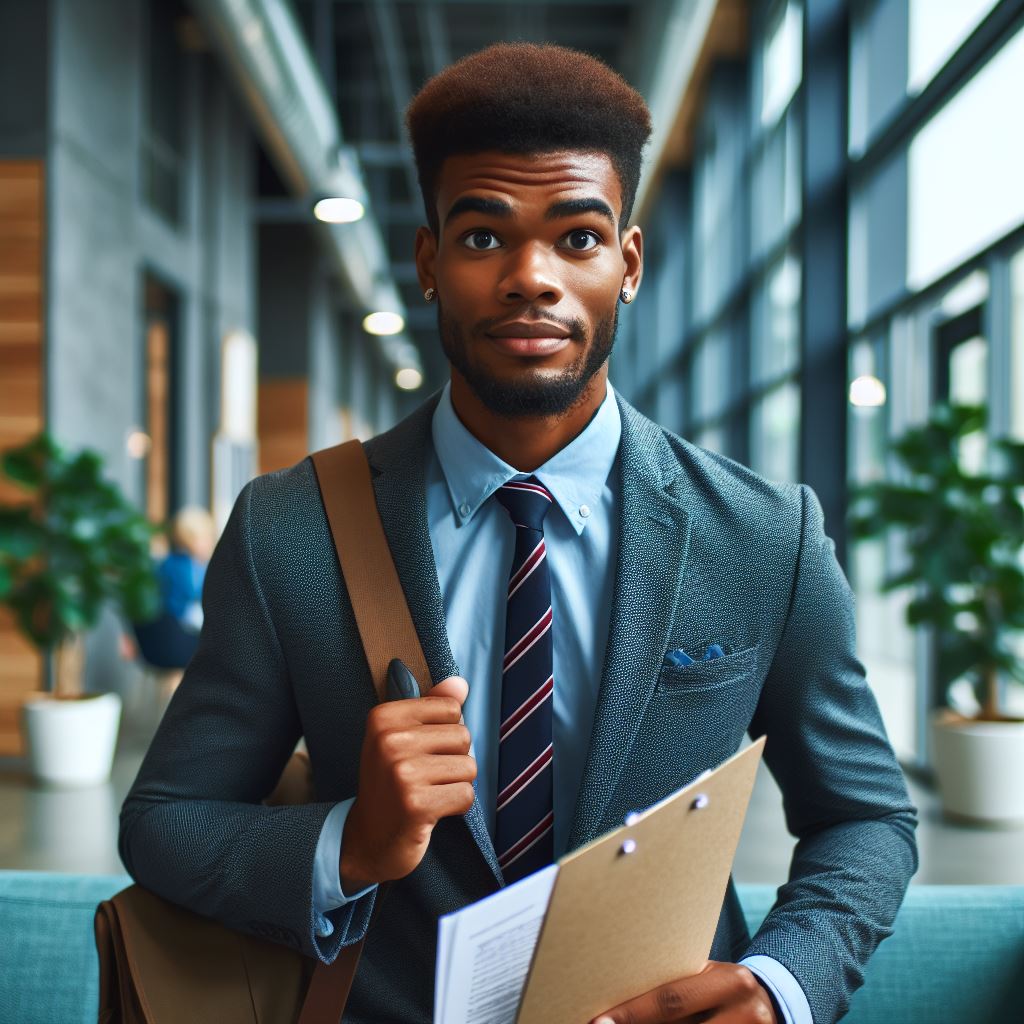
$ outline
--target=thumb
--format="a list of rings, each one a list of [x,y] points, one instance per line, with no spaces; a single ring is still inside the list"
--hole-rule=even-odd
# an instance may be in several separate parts
[[[430,695],[445,696],[452,696],[456,698],[460,704],[464,704],[469,692],[469,684],[464,678],[457,676],[453,676],[445,679],[434,686],[429,692]]]

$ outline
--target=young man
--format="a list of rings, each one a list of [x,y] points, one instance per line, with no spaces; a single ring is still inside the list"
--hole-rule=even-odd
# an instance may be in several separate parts
[[[690,445],[636,413],[606,382],[619,305],[636,295],[642,272],[642,233],[628,223],[650,119],[640,95],[592,57],[555,47],[501,44],[464,59],[427,83],[407,112],[429,224],[416,234],[416,263],[426,302],[434,302],[452,381],[408,419],[366,446],[381,516],[435,685],[429,697],[377,705],[310,463],[254,480],[243,491],[208,572],[203,638],[122,813],[121,855],[138,882],[190,908],[329,960],[364,935],[380,881],[399,878],[369,933],[345,1019],[359,1022],[430,1021],[437,919],[596,837],[735,752],[745,735],[769,734],[765,760],[783,790],[788,826],[798,839],[789,880],[752,940],[730,884],[707,969],[607,1010],[613,1022],[829,1022],[841,1016],[874,948],[887,934],[916,863],[915,814],[854,651],[852,597],[808,487],[770,484],[738,464]],[[299,737],[306,736],[320,802],[298,807],[261,807]]]

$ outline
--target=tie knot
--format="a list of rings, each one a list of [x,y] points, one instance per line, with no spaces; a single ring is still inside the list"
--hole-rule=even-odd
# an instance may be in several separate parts
[[[497,499],[506,509],[515,525],[542,532],[544,519],[552,504],[552,496],[534,476],[524,480],[512,480],[500,487],[496,493]]]

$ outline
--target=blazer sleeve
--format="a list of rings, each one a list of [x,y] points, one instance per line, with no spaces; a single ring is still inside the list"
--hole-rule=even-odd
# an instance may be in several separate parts
[[[249,522],[262,480],[256,479],[242,490],[210,563],[203,590],[204,622],[197,650],[161,722],[120,814],[119,852],[134,881],[169,900],[240,931],[281,943],[331,963],[341,947],[361,939],[369,922],[377,889],[329,913],[332,934],[321,936],[313,897],[316,850],[322,827],[334,803],[266,807],[261,802],[273,788],[302,731],[287,665],[259,579],[260,563],[251,548]]]
[[[780,962],[794,975],[806,995],[816,1024],[830,1024],[844,1013],[853,992],[862,984],[865,964],[880,941],[887,937],[917,862],[915,839],[916,815],[861,664],[855,654],[854,595],[834,555],[834,542],[824,534],[823,511],[812,489],[801,484],[801,540],[787,619],[750,728],[751,737],[767,734],[765,761],[781,788],[788,829],[797,839],[788,881],[779,889],[777,901],[743,956],[766,955]]]

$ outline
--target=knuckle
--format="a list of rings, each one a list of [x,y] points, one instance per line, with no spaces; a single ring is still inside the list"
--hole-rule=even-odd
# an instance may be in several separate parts
[[[471,745],[471,735],[469,729],[464,725],[457,726],[458,730],[459,744],[463,749],[463,753],[468,753]]]
[[[659,1012],[663,1014],[676,1014],[684,1010],[684,1001],[682,995],[675,987],[671,986],[664,986],[658,990],[656,997],[656,1006]]]
[[[469,782],[461,783],[462,789],[463,802],[466,811],[472,806],[475,799],[475,791],[473,785]]]
[[[392,771],[396,781],[404,787],[408,787],[414,780],[416,775],[416,769],[410,760],[401,760],[394,763]]]
[[[754,974],[747,968],[743,966],[737,966],[736,971],[736,981],[739,988],[747,995],[752,995],[761,991],[761,987]]]
[[[381,732],[377,738],[377,746],[378,750],[383,757],[390,760],[395,759],[401,751],[405,743],[404,733],[399,730],[390,730],[385,732]]]

